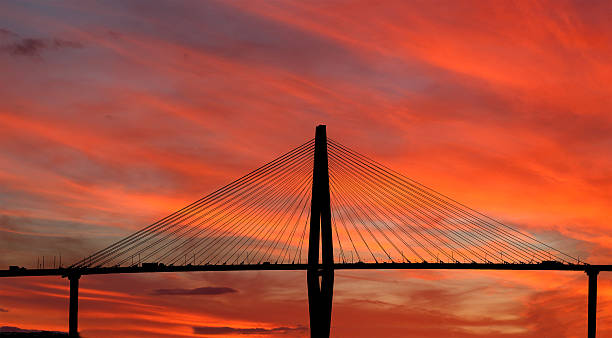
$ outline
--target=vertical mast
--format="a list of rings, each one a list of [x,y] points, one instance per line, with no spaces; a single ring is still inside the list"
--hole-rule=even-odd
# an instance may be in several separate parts
[[[333,268],[333,246],[331,226],[331,217],[328,164],[326,125],[316,126],[311,209],[307,276],[311,338],[328,338],[330,333],[334,275]],[[319,242],[321,246],[321,262],[319,262]]]

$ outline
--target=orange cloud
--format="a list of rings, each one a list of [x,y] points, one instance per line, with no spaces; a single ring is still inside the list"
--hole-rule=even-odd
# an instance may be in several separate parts
[[[59,3],[38,5],[0,3],[0,65],[4,75],[0,89],[0,227],[1,264],[32,266],[38,257],[62,256],[65,263],[75,261],[221,186],[313,136],[313,125],[326,122],[330,137],[506,223],[525,230],[591,263],[608,263],[612,257],[609,218],[612,185],[611,120],[612,36],[608,2],[540,1],[525,3],[420,2],[350,3],[260,2],[181,4],[156,1],[143,6],[125,3],[77,6]],[[334,334],[353,337],[387,336],[478,337],[582,336],[585,330],[586,278],[577,274],[487,272],[469,273],[395,271],[363,273],[337,272],[333,326]],[[199,336],[194,328],[231,334],[248,332],[274,336],[307,335],[299,330],[278,330],[308,325],[304,275],[297,273],[229,273],[151,276],[89,276],[82,279],[81,326],[86,337]],[[2,279],[0,306],[3,325],[35,329],[66,330],[67,286],[65,279]],[[155,297],[154,289],[195,290],[209,285],[238,289],[238,294],[222,294],[204,302],[186,302],[178,297]],[[610,335],[610,275],[600,274],[599,335]],[[10,53],[26,41],[42,41],[46,47],[53,40],[75,42],[80,48],[35,49],[36,58]]]

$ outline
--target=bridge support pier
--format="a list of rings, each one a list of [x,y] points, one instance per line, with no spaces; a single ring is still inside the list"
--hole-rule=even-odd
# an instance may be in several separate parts
[[[78,296],[79,280],[81,276],[77,274],[73,274],[68,276],[70,286],[69,309],[69,337],[79,337],[78,328]]]
[[[328,160],[327,147],[326,126],[320,125],[316,127],[314,160],[310,224],[308,258],[307,279],[311,338],[329,338],[330,334],[334,276],[333,246],[331,224]],[[321,247],[321,262],[319,262],[319,247]]]
[[[596,338],[596,318],[597,296],[597,277],[600,271],[593,269],[587,269],[585,272],[587,273],[589,281],[588,284],[588,338]]]
[[[311,338],[330,338],[332,304],[333,294],[334,274],[333,269],[322,269],[320,270],[308,269],[307,274],[310,323]]]

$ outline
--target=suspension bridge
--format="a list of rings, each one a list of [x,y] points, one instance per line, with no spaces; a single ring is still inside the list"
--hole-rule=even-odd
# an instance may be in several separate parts
[[[327,137],[325,125],[319,125],[312,139],[191,204],[154,223],[67,267],[27,269],[15,266],[0,271],[0,277],[39,276],[61,276],[69,279],[69,336],[78,337],[78,291],[80,278],[85,275],[135,273],[200,271],[306,270],[311,337],[330,337],[335,270],[400,269],[483,270],[526,270],[586,272],[588,279],[587,338],[596,338],[597,277],[600,271],[612,271],[612,265],[591,265],[546,244],[529,234],[495,220],[415,181]]]

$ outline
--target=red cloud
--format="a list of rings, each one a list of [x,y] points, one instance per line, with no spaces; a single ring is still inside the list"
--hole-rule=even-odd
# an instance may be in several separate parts
[[[1,53],[0,118],[0,247],[10,249],[0,263],[31,266],[38,256],[78,259],[165,215],[313,136],[315,124],[326,123],[331,137],[477,209],[509,223],[555,241],[590,263],[607,263],[611,258],[609,212],[612,195],[611,110],[612,38],[609,22],[610,4],[605,2],[540,1],[527,3],[387,2],[381,5],[367,1],[346,3],[212,3],[188,5],[151,2],[143,7],[134,4],[73,6],[60,3],[43,7],[1,3],[1,11],[8,17],[0,31],[3,46],[23,36],[37,36],[50,44],[54,36],[81,43],[78,52],[59,49],[40,60]],[[586,278],[581,275],[483,273],[479,275],[438,272],[380,272],[366,275],[341,272],[336,284],[333,329],[338,335],[357,337],[449,336],[566,337],[585,334]],[[82,281],[81,327],[86,336],[196,336],[192,328],[293,328],[308,325],[304,275],[293,273],[215,275],[109,276],[85,277]],[[66,330],[67,285],[65,280],[33,278],[0,280],[3,324],[60,331]],[[169,288],[192,292],[204,280],[207,285],[220,285],[241,291],[186,304],[183,297],[156,297],[142,290]],[[610,276],[600,274],[599,335],[610,335]],[[21,44],[22,50],[36,52],[35,45]]]

